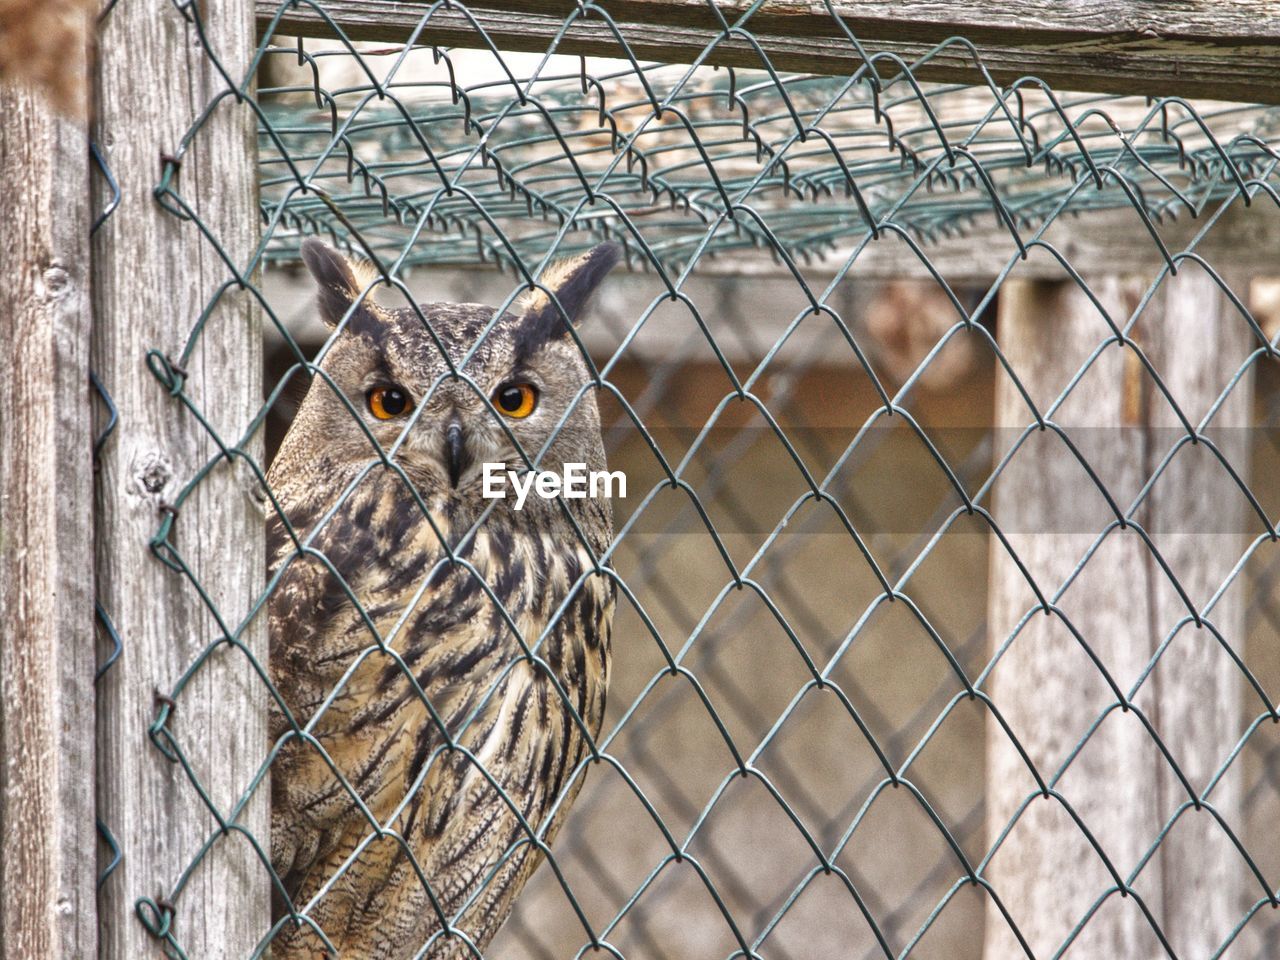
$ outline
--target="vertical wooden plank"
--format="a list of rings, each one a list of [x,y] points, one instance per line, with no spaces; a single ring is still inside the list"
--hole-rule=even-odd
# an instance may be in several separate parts
[[[1113,701],[1070,631],[1058,620],[1039,613],[1024,627],[993,672],[988,688],[995,704],[1045,779],[1050,778],[1107,703]],[[992,861],[988,875],[1036,957],[1051,956],[1111,880],[1061,804],[1049,799],[1034,800]],[[994,513],[1014,552],[1050,599],[1108,521],[1089,480],[1052,434],[1035,434],[1006,469],[996,489]],[[1107,332],[1097,309],[1075,285],[1020,280],[1002,287],[997,331],[1001,348],[1040,411],[1045,411]],[[1142,836],[1156,826],[1152,780],[1126,775],[1127,766],[1150,760],[1141,726],[1114,712],[1073,766],[1061,790],[1093,830],[1106,818],[1112,827],[1099,830],[1098,840],[1122,873],[1134,867],[1142,851]],[[1054,417],[1075,439],[1119,502],[1139,489],[1141,461],[1128,450],[1123,428],[1136,426],[1133,361],[1122,350],[1112,350],[1099,359],[1090,376],[1075,387],[1072,404]],[[1134,607],[1145,603],[1146,581],[1129,575],[1140,555],[1131,538],[1117,537],[1089,561],[1081,588],[1111,587],[1083,608],[1064,597],[1064,608],[1124,691],[1147,662],[1147,644],[1107,642],[1127,634]],[[988,724],[988,839],[994,841],[1035,786],[998,723]],[[998,542],[993,542],[989,605],[994,644],[1002,643],[1036,599],[1010,556]],[[1090,941],[1098,956],[1147,957],[1142,915],[1126,899],[1120,909],[1107,908],[1089,924]],[[997,382],[995,423],[1001,451],[1033,417],[1010,377]],[[1109,277],[1092,285],[1106,311],[1121,323],[1130,314],[1142,282]],[[988,911],[987,957],[1021,955],[1001,915]]]
[[[161,207],[152,194],[162,175],[162,154],[177,155],[184,134],[227,85],[208,56],[213,53],[238,83],[253,51],[252,10],[237,0],[207,8],[203,47],[184,15],[197,15],[196,5],[119,3],[102,23],[96,136],[121,187],[121,205],[94,238],[95,309],[94,366],[119,406],[121,424],[104,452],[97,495],[99,596],[123,636],[124,655],[100,684],[99,802],[102,816],[123,845],[123,861],[102,890],[104,958],[160,957],[160,946],[134,915],[139,898],[172,902],[171,933],[188,957],[246,957],[269,927],[269,875],[241,833],[221,835],[177,895],[174,885],[218,827],[182,767],[165,759],[147,737],[158,700],[222,633],[191,582],[159,562],[148,547],[170,503],[218,450],[208,433],[147,368],[148,350],[178,359],[206,307],[232,277],[214,243],[240,268],[248,262],[258,236],[254,115],[230,96],[222,99],[184,152],[172,184],[213,238]],[[266,756],[266,693],[241,651],[222,645],[212,655],[175,701],[167,727],[218,811],[226,816]],[[235,629],[264,585],[262,516],[242,480],[248,472],[220,459],[175,516],[170,539],[226,624]],[[261,402],[261,318],[251,295],[233,286],[221,294],[185,364],[184,391],[226,443],[236,443]],[[265,787],[240,822],[269,851]],[[241,639],[265,663],[265,627],[256,623]]]
[[[1114,881],[1082,831],[1055,799],[1035,799],[1009,834],[987,873],[1036,956],[1051,956],[1070,936],[1082,956],[1162,957],[1167,955],[1135,899],[1111,894],[1075,932]],[[1122,877],[1127,878],[1187,794],[1135,714],[1113,708],[1056,784]],[[1046,780],[1059,770],[1090,726],[1117,698],[1061,619],[1038,613],[1022,629],[992,674],[988,688],[1003,716]],[[1168,577],[1134,532],[1116,531],[1098,548],[1057,603],[1126,697],[1185,609]],[[1012,461],[997,487],[994,512],[1013,549],[1051,601],[1112,514],[1096,485],[1052,433],[1044,432]],[[1100,356],[1053,419],[1068,433],[1123,511],[1182,432],[1133,350],[1112,346]],[[1204,632],[1184,628],[1133,699],[1200,792],[1239,734],[1240,674]],[[1211,279],[1189,264],[1180,277],[1168,279],[1139,319],[1133,334],[1194,424],[1217,398],[1248,351],[1248,329],[1234,319]],[[1241,915],[1242,864],[1204,813],[1178,822],[1132,885],[1179,956],[1209,956]],[[1241,496],[1231,497],[1201,449],[1187,448],[1156,485],[1139,517],[1194,604],[1201,609],[1241,554]],[[1098,309],[1076,285],[1023,281],[1002,289],[998,339],[1020,381],[1043,412],[1109,333]],[[989,725],[988,837],[993,843],[1035,786],[998,723]],[[994,641],[1001,644],[1035,599],[1006,549],[993,541],[990,610]],[[1247,477],[1247,446],[1239,428],[1247,422],[1249,389],[1245,382],[1215,419],[1234,466]],[[1090,283],[1102,306],[1118,324],[1128,320],[1145,286],[1142,280],[1110,277]],[[1006,445],[1032,416],[1010,378],[997,387],[995,422]],[[1002,916],[988,912],[986,956],[1020,954]],[[1229,638],[1240,639],[1244,612],[1236,593],[1217,605],[1212,621]],[[1211,797],[1230,824],[1238,823],[1238,795],[1225,783]]]
[[[1187,622],[1188,609],[1171,578],[1150,559],[1149,634],[1157,643],[1174,634],[1147,687],[1134,700],[1149,714],[1190,786],[1201,795],[1244,731],[1243,700],[1246,688],[1242,673],[1209,630]],[[1140,516],[1185,595],[1200,612],[1228,577],[1246,548],[1245,529],[1261,529],[1242,492],[1205,446],[1183,446],[1152,491],[1149,504]],[[1217,282],[1196,264],[1187,263],[1176,278],[1167,279],[1136,331],[1168,390],[1192,424],[1199,424],[1252,349],[1260,345]],[[1243,861],[1208,813],[1186,811],[1161,846],[1163,927],[1179,957],[1212,956],[1245,912],[1247,895],[1257,893]],[[1249,428],[1254,389],[1252,365],[1217,411],[1206,432],[1247,485],[1250,481]],[[1207,619],[1242,658],[1245,654],[1246,612],[1245,583],[1237,581],[1209,611]],[[1152,391],[1143,405],[1152,454],[1163,457],[1185,430],[1169,403]],[[1245,840],[1239,765],[1215,787],[1208,799],[1236,833]],[[1188,800],[1187,791],[1167,762],[1157,765],[1160,810],[1170,813]],[[1250,288],[1246,277],[1230,285],[1245,300]]]
[[[94,888],[96,853],[93,787],[93,655],[91,523],[92,475],[88,367],[90,331],[86,141],[83,123],[58,116],[43,96],[0,85],[0,372],[0,686],[0,761],[4,771],[0,796],[0,958],[87,957],[95,953]]]

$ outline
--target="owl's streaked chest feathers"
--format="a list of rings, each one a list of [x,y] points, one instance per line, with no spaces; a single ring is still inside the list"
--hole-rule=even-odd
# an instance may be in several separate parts
[[[391,689],[398,677],[412,677],[422,687],[468,682],[520,656],[537,657],[561,683],[580,684],[588,655],[606,670],[609,632],[595,628],[611,602],[612,588],[600,574],[583,579],[593,563],[588,550],[553,530],[547,511],[494,511],[477,526],[478,509],[441,498],[414,499],[399,476],[389,471],[371,472],[330,517],[306,554],[298,556],[281,523],[271,525],[272,568],[285,567],[271,609],[280,629],[273,631],[273,659],[290,673],[284,700],[299,723],[307,723],[321,702],[359,658],[383,664],[379,689]],[[305,543],[308,533],[305,526],[294,529]]]

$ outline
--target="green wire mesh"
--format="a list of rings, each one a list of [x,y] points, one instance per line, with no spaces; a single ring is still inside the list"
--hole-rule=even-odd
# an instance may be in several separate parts
[[[984,218],[1007,227],[1016,245],[1061,214],[1124,207],[1140,210],[1144,224],[1197,215],[1269,171],[1280,115],[1278,109],[1231,104],[1198,110],[1184,101],[1058,94],[1031,82],[1002,97],[987,89],[915,83],[903,76],[880,85],[866,75],[846,78],[631,64],[589,73],[584,59],[577,74],[510,75],[467,85],[442,51],[433,51],[447,80],[400,80],[402,51],[382,51],[377,75],[331,90],[305,85],[262,88],[266,120],[260,132],[264,218],[288,228],[350,242],[406,265],[540,261],[567,223],[625,243],[638,264],[654,258],[666,269],[754,252],[808,261],[834,255],[891,226],[924,243],[959,234]],[[267,55],[306,64],[315,77],[348,47],[320,51],[268,48]],[[271,259],[296,259],[296,240],[284,229],[272,235]],[[623,220],[643,228],[641,250]],[[746,202],[754,215],[736,216],[735,205]],[[303,182],[324,195],[300,195]]]
[[[637,63],[623,39],[598,62],[353,44],[341,38],[338,6],[332,42],[264,36],[250,76],[229,78],[228,95],[258,123],[264,247],[236,272],[293,264],[302,237],[319,234],[405,278],[419,268],[484,266],[505,273],[512,298],[545,261],[611,238],[623,246],[643,306],[591,340],[611,411],[610,458],[636,472],[608,562],[621,584],[616,680],[599,756],[578,807],[553,851],[559,870],[541,869],[491,955],[738,956],[978,957],[995,915],[1017,955],[1034,953],[984,873],[1005,837],[988,829],[984,751],[996,714],[984,682],[1032,615],[1056,611],[1056,583],[1042,585],[1022,620],[999,631],[987,618],[987,554],[995,538],[1012,551],[989,502],[996,478],[1110,347],[1144,355],[1133,326],[1153,294],[1196,254],[1165,243],[1168,221],[1198,217],[1207,233],[1229,210],[1275,203],[1280,117],[1273,108],[1055,93],[1031,77],[1009,88],[922,85],[904,63],[884,54],[850,77],[779,75],[766,60],[754,71]],[[1076,377],[1014,437],[992,429],[989,392],[964,384],[930,397],[927,380],[960,341],[975,343],[983,376],[1019,378],[989,328],[1001,286],[1027,256],[1059,256],[1063,279],[1090,288],[1045,236],[1052,224],[1109,209],[1132,211],[1131,242],[1154,247],[1163,265],[1131,317],[1108,317]],[[1280,790],[1280,749],[1264,731],[1276,721],[1274,661],[1280,635],[1274,494],[1233,474],[1251,509],[1222,590],[1247,582],[1249,652],[1234,660],[1250,693],[1239,743],[1217,760],[1217,775],[1146,839],[1147,856],[1126,876],[1097,851],[1113,877],[1051,951],[1066,953],[1116,899],[1143,901],[1142,872],[1189,808],[1211,807],[1213,784],[1235,764],[1254,771],[1240,803],[1251,818],[1274,815]],[[855,296],[862,252],[881,242],[908,246],[950,314],[897,382],[882,371]],[[1280,933],[1264,916],[1280,904],[1280,856],[1255,828],[1229,832],[1248,874],[1249,897],[1211,955],[1274,956]],[[931,251],[994,223],[1008,266],[986,285],[952,287],[932,263]],[[273,750],[233,810],[219,810],[167,724],[218,643],[212,643],[162,701],[152,731],[153,744],[181,768],[224,826],[267,781]],[[187,878],[227,837],[218,831],[182,876],[153,878],[169,897],[140,900],[137,911],[171,956],[185,956],[179,914]],[[1240,294],[1236,301],[1254,348],[1218,387],[1223,402],[1252,377],[1273,384],[1279,355]],[[317,349],[286,322],[288,308],[256,289],[283,341],[284,364],[303,374]],[[180,414],[207,420],[158,345],[150,366]],[[885,648],[877,618],[889,607],[913,610],[911,657]],[[848,422],[810,431],[809,421],[838,400],[815,395],[806,377],[843,384]],[[1114,709],[1138,712],[1142,681],[1082,720],[1075,758]],[[1280,391],[1261,394],[1254,458],[1276,449]],[[630,849],[600,828],[624,807],[652,836]],[[189,212],[180,171],[170,164],[157,196],[174,213]],[[176,513],[156,532],[156,556],[188,575],[175,540]],[[786,474],[780,505],[758,503],[741,480]],[[1054,795],[1069,762],[1041,773],[1010,830],[1035,798]],[[1157,955],[1179,956],[1157,913],[1142,907]],[[985,411],[970,427],[949,429],[937,410],[948,405]],[[1170,444],[1207,441],[1213,415],[1170,434]],[[649,332],[674,310],[677,346],[648,346]],[[781,325],[751,327],[765,282]],[[1100,524],[1077,569],[1093,562],[1115,519]],[[246,431],[256,432],[285,397],[273,392]],[[906,797],[906,813],[882,816],[888,796]],[[297,903],[280,923],[306,922],[308,904]],[[1118,522],[1133,529],[1145,491]],[[691,296],[701,274],[727,278]],[[275,929],[265,929],[256,956],[267,955]],[[266,839],[250,837],[269,871]],[[905,436],[917,458],[896,459]],[[948,536],[970,524],[977,540]],[[195,321],[186,353],[205,332]],[[1209,621],[1213,603],[1187,616]]]

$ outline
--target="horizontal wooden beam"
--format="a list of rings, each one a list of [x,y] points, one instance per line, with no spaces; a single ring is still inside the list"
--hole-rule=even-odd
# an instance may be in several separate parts
[[[882,279],[931,277],[930,265],[949,282],[983,286],[992,282],[1019,251],[1008,229],[985,218],[958,236],[920,245],[929,265],[896,234],[886,233],[863,250],[851,270],[851,276]],[[1040,239],[1061,253],[1075,271],[1085,277],[1112,274],[1153,278],[1167,261],[1134,208],[1122,207],[1058,217],[1045,231]],[[1228,268],[1237,276],[1272,276],[1280,267],[1280,210],[1266,198],[1259,198],[1249,208],[1237,201],[1191,249],[1190,245],[1207,221],[1185,215],[1153,226],[1171,256],[1189,249],[1220,272]],[[1027,258],[1014,265],[1012,277],[1043,280],[1068,279],[1069,273],[1047,249],[1032,247]],[[1035,232],[1024,228],[1021,240],[1028,242]]]
[[[891,53],[909,63],[932,53],[911,71],[919,79],[972,83],[982,80],[969,45],[956,42],[933,54],[937,46],[952,37],[965,37],[997,84],[1006,85],[1031,74],[1059,89],[1280,103],[1280,7],[1268,0],[1213,3],[1202,0],[1026,0],[997,8],[985,0],[832,0],[830,5],[869,55]],[[816,0],[769,0],[704,57],[707,63],[746,68],[764,66],[761,50],[775,70],[848,75],[862,66],[862,58],[824,2]],[[724,31],[720,19],[734,27],[749,5],[743,0],[722,0],[717,18],[704,0],[600,0],[636,59],[685,63],[701,56]],[[547,52],[577,4],[564,0],[479,0],[466,6],[439,7],[417,37],[421,43],[479,48],[489,42],[506,51]],[[322,9],[354,40],[401,41],[417,30],[430,5],[424,0],[327,0]],[[259,29],[281,36],[334,37],[334,31],[313,6],[281,7],[279,0],[256,0]],[[610,25],[595,11],[567,28],[555,49],[561,54],[626,57]],[[876,68],[885,80],[899,72],[893,60],[881,59]]]
[[[1236,204],[1194,248],[1250,307],[1270,336],[1280,327],[1280,283],[1244,279],[1280,276],[1280,211],[1271,202],[1258,200],[1251,208]],[[728,290],[749,291],[741,300],[751,305],[751,343],[765,348],[781,337],[806,300],[790,270],[761,250],[724,257],[702,259],[681,290],[719,324]],[[1106,277],[1128,277],[1146,289],[1166,263],[1134,211],[1116,209],[1057,220],[1043,236],[1091,286]],[[974,225],[970,233],[921,246],[937,274],[972,307],[971,294],[986,292],[1018,252],[1009,232],[986,221]],[[588,349],[605,358],[616,349],[620,338],[667,288],[648,271],[614,275],[592,307],[592,318],[581,331]],[[926,264],[898,234],[888,232],[865,247],[845,276],[847,282],[831,301],[847,318],[859,312],[845,310],[850,300],[865,304],[884,281],[936,281]],[[469,301],[496,305],[505,301],[519,281],[488,263],[469,266],[426,265],[413,268],[403,279],[417,301]],[[314,283],[300,266],[266,270],[264,293],[297,341],[314,350],[331,333],[314,310]],[[630,358],[658,362],[683,354],[691,329],[691,319],[675,305],[647,319],[644,334],[627,350]],[[1014,263],[1005,283],[1069,281],[1069,273],[1048,251],[1033,247],[1027,260]],[[821,293],[847,259],[848,250],[817,263],[802,263],[799,268],[811,292]],[[1171,253],[1184,251],[1205,222],[1187,217],[1157,227]],[[718,344],[732,362],[759,359],[739,337],[726,337]],[[281,358],[280,374],[293,360],[281,337],[267,324],[267,353]],[[1193,276],[1202,271],[1189,264],[1184,271]],[[386,303],[401,303],[397,295],[387,295]]]
[[[897,232],[887,230],[863,248],[847,273],[854,280],[931,279],[934,271],[952,284],[986,287],[994,281],[1020,252],[1010,232],[992,216],[976,222],[953,236],[933,241],[917,241],[919,253]],[[1220,272],[1229,268],[1233,276],[1270,277],[1280,274],[1280,208],[1261,195],[1249,208],[1237,201],[1192,248],[1191,244],[1207,221],[1186,216],[1153,225],[1170,256],[1190,250]],[[1166,264],[1163,254],[1133,207],[1082,212],[1077,216],[1061,216],[1042,233],[1040,240],[1056,249],[1078,274],[1087,277],[1110,274],[1153,278]],[[703,256],[693,272],[702,276],[791,277],[788,267],[764,250],[746,250],[719,257]],[[1049,250],[1036,246],[1012,268],[1011,275],[1021,279],[1064,280],[1070,275]],[[513,277],[499,273],[490,263],[470,265],[428,264],[412,267],[414,275],[469,270],[477,277],[492,275],[495,286],[488,294],[498,302],[509,293]],[[799,267],[806,276],[830,278],[847,260],[854,242],[851,238],[820,262],[799,262]],[[1031,240],[1035,231],[1025,227],[1020,233],[1024,244]],[[636,269],[648,270],[637,256]]]

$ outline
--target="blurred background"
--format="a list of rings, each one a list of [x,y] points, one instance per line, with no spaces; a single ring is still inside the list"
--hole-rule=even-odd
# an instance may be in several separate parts
[[[932,727],[964,687],[933,636],[902,604],[875,603],[883,589],[837,515],[811,501],[785,519],[808,488],[795,457],[818,479],[834,471],[830,490],[890,582],[919,562],[905,590],[969,678],[979,675],[1001,638],[988,625],[990,535],[984,524],[963,517],[936,540],[934,535],[962,501],[917,433],[898,418],[880,418],[850,447],[880,406],[880,397],[837,326],[821,315],[804,318],[754,386],[778,428],[737,397],[710,341],[741,380],[751,375],[805,303],[791,278],[696,277],[686,286],[705,331],[682,304],[658,303],[664,288],[655,278],[617,273],[603,287],[581,331],[597,365],[606,364],[643,315],[648,318],[608,377],[643,421],[646,437],[609,397],[601,405],[611,469],[627,472],[628,497],[613,504],[621,537],[614,563],[644,612],[619,602],[606,746],[651,803],[677,845],[697,859],[723,901],[718,905],[690,866],[673,860],[672,847],[624,779],[607,765],[595,767],[553,849],[576,898],[597,930],[622,915],[607,939],[629,958],[721,958],[738,949],[722,908],[749,941],[769,929],[761,955],[785,959],[884,956],[844,881],[821,872],[809,839],[834,856],[897,955],[948,894],[953,895],[912,956],[982,958],[985,897],[961,882],[965,872],[942,832],[906,791],[887,786],[884,763],[833,691],[815,689],[806,658],[838,684],[893,769],[907,771],[952,837],[976,865],[991,845],[985,804],[987,713],[966,699]],[[1016,435],[994,429],[995,356],[983,337],[965,332],[930,360],[908,399],[911,414],[967,490],[982,484]],[[955,309],[931,281],[843,281],[833,303],[884,385],[897,390],[955,321]],[[553,872],[541,869],[490,952],[496,958],[572,958],[587,938]],[[1242,759],[1246,837],[1266,877],[1280,870],[1280,740],[1266,728],[1247,741]],[[1267,690],[1280,684],[1280,551],[1257,552],[1245,568],[1246,659]],[[1273,365],[1258,368],[1249,455],[1257,492],[1280,501],[1280,377]],[[420,269],[412,285],[420,299],[503,303],[513,283],[493,270]],[[308,352],[324,340],[306,273],[279,268],[266,274],[266,295]],[[675,467],[715,418],[682,474],[696,492],[716,537],[683,492],[663,487],[665,473],[649,442]],[[270,385],[293,363],[280,341],[268,355]],[[1243,956],[1265,958],[1280,945],[1274,924]],[[749,576],[759,589],[738,589],[720,548]],[[749,757],[778,793],[735,771]],[[286,396],[271,427],[279,438],[292,411]],[[666,667],[676,654],[704,693]],[[996,334],[994,306],[978,319]],[[1243,705],[1242,726],[1258,712],[1254,700]],[[976,304],[983,291],[961,289]]]

